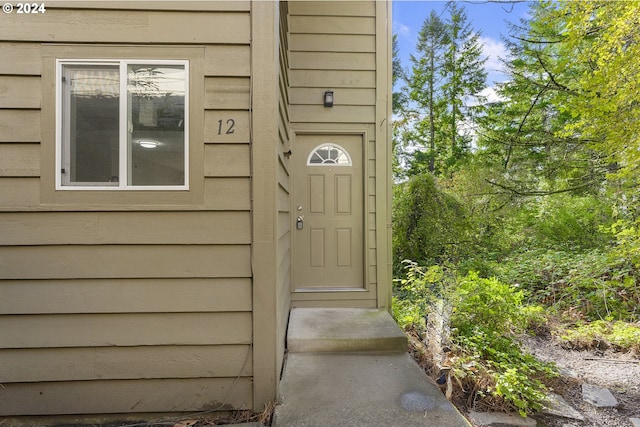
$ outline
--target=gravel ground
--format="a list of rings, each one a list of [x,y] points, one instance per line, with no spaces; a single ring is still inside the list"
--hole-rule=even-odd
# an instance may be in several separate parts
[[[591,350],[578,351],[562,348],[556,340],[541,338],[528,338],[523,343],[533,355],[544,361],[553,361],[561,369],[562,377],[555,391],[559,394],[585,417],[584,421],[572,420],[565,418],[546,416],[535,416],[544,427],[631,427],[630,417],[640,418],[640,359],[630,354],[615,353],[611,351]],[[597,408],[582,400],[581,384],[584,382],[606,388],[615,396],[619,403],[618,408]]]

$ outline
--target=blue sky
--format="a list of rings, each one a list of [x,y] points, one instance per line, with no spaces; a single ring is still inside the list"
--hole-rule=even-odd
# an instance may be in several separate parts
[[[468,17],[474,29],[481,32],[481,41],[484,46],[484,55],[490,57],[485,66],[489,74],[488,79],[488,85],[492,86],[495,82],[505,81],[506,77],[498,71],[501,66],[497,57],[505,57],[507,52],[501,38],[501,34],[507,35],[507,25],[505,21],[518,23],[521,17],[525,17],[528,9],[527,3],[499,3],[483,0],[477,1],[472,0],[468,1],[460,1],[467,11]],[[426,0],[414,1],[403,1],[393,0],[393,30],[398,36],[398,43],[402,64],[405,69],[410,69],[409,55],[415,52],[417,36],[425,19],[433,9],[445,18],[444,8],[446,1],[430,1]]]

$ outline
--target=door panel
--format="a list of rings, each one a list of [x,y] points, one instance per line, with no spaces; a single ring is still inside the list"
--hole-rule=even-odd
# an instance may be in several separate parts
[[[293,201],[294,205],[293,248],[293,281],[295,290],[320,290],[364,288],[363,182],[362,137],[358,135],[298,135],[296,141],[293,158]]]

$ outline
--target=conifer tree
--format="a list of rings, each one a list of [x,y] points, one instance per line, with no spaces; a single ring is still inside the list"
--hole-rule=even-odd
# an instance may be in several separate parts
[[[464,124],[470,125],[477,116],[482,104],[486,100],[478,95],[486,86],[487,73],[484,69],[484,65],[488,58],[482,56],[482,46],[480,42],[480,33],[473,30],[465,9],[454,2],[448,2],[447,7],[449,15],[446,25],[448,33],[448,45],[445,57],[444,69],[445,81],[443,85],[443,92],[446,100],[447,108],[445,120],[447,124],[445,133],[450,142],[449,167],[454,166],[470,151],[470,131],[463,129]]]
[[[478,95],[486,85],[486,73],[483,68],[486,61],[482,56],[482,47],[479,40],[480,34],[472,29],[464,9],[452,3],[447,5],[448,18],[444,20],[433,10],[426,19],[418,35],[416,54],[411,56],[412,68],[407,80],[407,100],[403,118],[410,123],[404,135],[404,143],[413,149],[408,161],[408,175],[415,175],[424,172],[429,172],[438,176],[446,174],[458,167],[470,150],[470,134],[463,132],[464,126],[473,121],[481,100]],[[475,107],[471,107],[468,102],[475,97]]]
[[[426,162],[426,170],[432,173],[436,173],[436,163],[440,163],[441,151],[439,145],[442,140],[442,127],[441,118],[445,109],[442,92],[442,70],[444,66],[444,56],[448,39],[445,25],[435,11],[431,11],[430,15],[426,18],[418,35],[417,54],[410,57],[412,64],[411,74],[408,80],[409,101],[410,105],[406,111],[413,119],[413,129],[407,133],[408,139],[417,149],[411,162],[410,169],[410,174],[416,174],[424,171]]]

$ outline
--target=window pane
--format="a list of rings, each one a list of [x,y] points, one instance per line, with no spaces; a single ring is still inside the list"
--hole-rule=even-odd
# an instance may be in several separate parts
[[[63,184],[104,185],[117,185],[119,170],[118,164],[119,152],[119,74],[117,66],[101,65],[92,66],[82,65],[65,65],[63,69],[64,84],[63,91]]]
[[[138,186],[155,185],[185,185],[185,102],[186,82],[185,67],[181,65],[128,65],[128,113],[129,184]]]
[[[347,166],[352,166],[351,160],[347,152],[339,146],[334,144],[325,144],[317,147],[313,150],[308,159],[307,165],[324,165]]]

